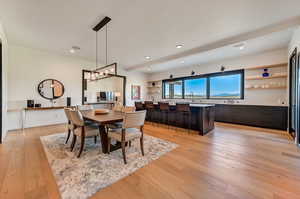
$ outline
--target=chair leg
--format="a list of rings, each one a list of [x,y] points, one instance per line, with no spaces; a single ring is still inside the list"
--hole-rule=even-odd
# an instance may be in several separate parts
[[[77,137],[74,133],[73,136],[73,137],[71,145],[71,152],[72,152],[75,146]]]
[[[141,137],[140,140],[140,145],[142,154],[144,157],[144,148],[143,141],[143,137]]]
[[[94,142],[96,145],[97,141],[97,136],[95,136],[94,138]]]
[[[107,142],[108,140],[107,149],[108,154],[110,154],[111,140],[110,136],[109,138],[108,136]]]
[[[126,158],[125,147],[125,141],[122,141],[121,145],[122,147],[122,152],[123,156],[124,164],[127,164]]]
[[[67,138],[65,144],[67,144],[71,134],[71,132],[69,128],[68,131]]]
[[[85,136],[81,136],[81,143],[80,150],[78,154],[77,158],[79,158],[83,150],[85,142]]]

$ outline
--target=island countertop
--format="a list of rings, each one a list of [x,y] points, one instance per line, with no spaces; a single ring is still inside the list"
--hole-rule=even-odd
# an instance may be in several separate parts
[[[190,105],[189,103],[190,107],[213,107],[216,105],[214,104],[206,104],[196,103],[198,104],[194,103],[190,103]],[[170,106],[175,106],[177,105],[173,103],[169,103]],[[154,105],[158,105],[158,103],[153,103]]]

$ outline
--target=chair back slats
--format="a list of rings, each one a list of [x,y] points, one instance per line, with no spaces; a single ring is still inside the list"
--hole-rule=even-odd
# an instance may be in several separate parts
[[[121,127],[125,129],[128,128],[134,128],[139,127],[144,125],[146,114],[146,110],[142,110],[144,111],[138,111],[129,113],[125,113],[124,116],[123,123],[123,127]]]
[[[190,112],[190,105],[186,103],[176,103],[176,111],[183,112]]]
[[[82,115],[80,111],[78,110],[70,110],[69,112],[71,120],[72,123],[77,126],[84,126],[84,120]]]
[[[135,112],[136,108],[137,107],[131,106],[126,106],[122,108],[122,112],[126,113],[131,112]]]
[[[83,111],[92,110],[94,109],[93,106],[94,105],[77,105],[77,110]]]
[[[167,111],[171,110],[170,109],[169,103],[167,102],[158,102],[160,110]]]

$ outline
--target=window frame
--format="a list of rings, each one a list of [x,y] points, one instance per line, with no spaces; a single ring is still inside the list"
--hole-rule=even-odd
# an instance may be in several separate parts
[[[162,99],[190,99],[188,100],[195,99],[203,99],[222,100],[244,100],[244,92],[245,90],[244,85],[245,81],[244,76],[244,69],[240,69],[242,70],[236,70],[220,72],[212,73],[205,74],[192,76],[188,76],[162,80]],[[224,76],[230,75],[234,75],[236,74],[240,74],[241,76],[240,94],[240,98],[221,98],[223,97],[217,98],[211,98],[210,93],[210,79],[211,77]],[[200,97],[194,98],[185,98],[185,80],[197,79],[201,79],[202,78],[206,78],[206,97],[204,98],[198,98]],[[165,98],[165,83],[169,82],[173,82],[174,81],[181,81],[182,83],[182,98]]]

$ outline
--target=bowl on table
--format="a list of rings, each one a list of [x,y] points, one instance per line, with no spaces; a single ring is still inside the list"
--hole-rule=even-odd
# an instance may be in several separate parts
[[[108,114],[109,113],[109,109],[95,109],[94,111],[95,115]]]

